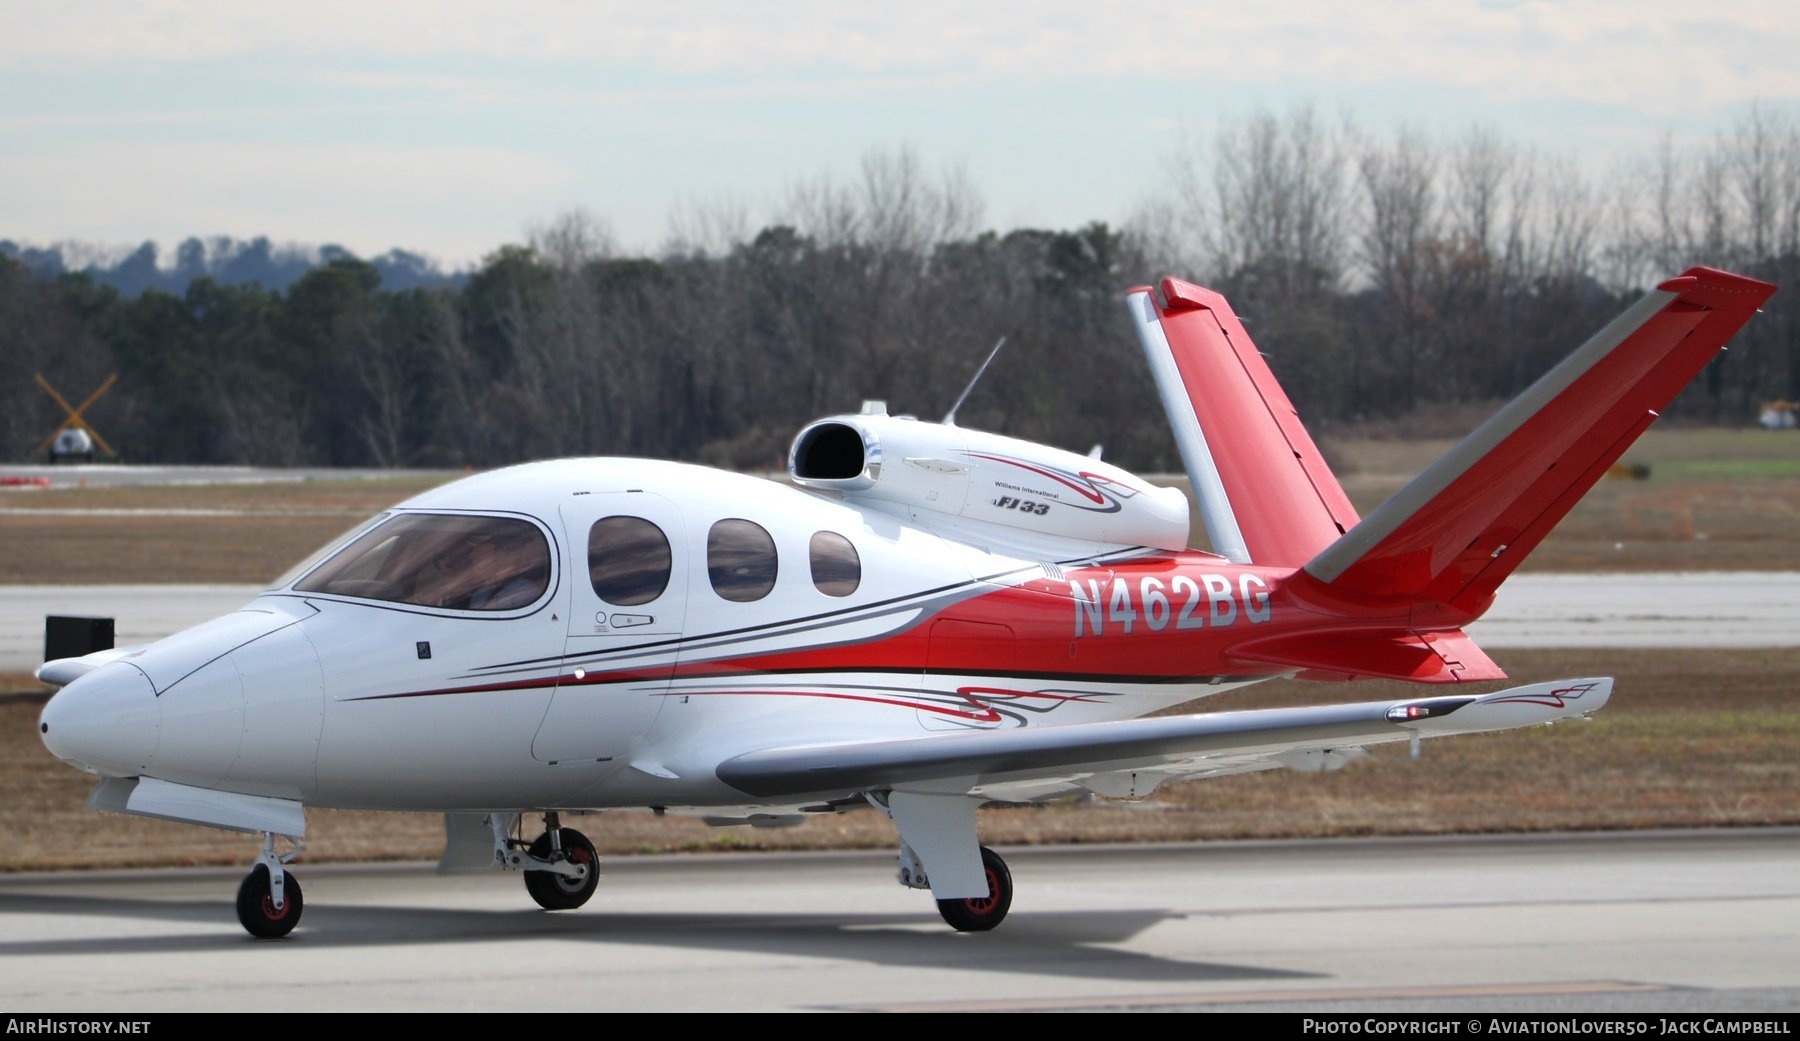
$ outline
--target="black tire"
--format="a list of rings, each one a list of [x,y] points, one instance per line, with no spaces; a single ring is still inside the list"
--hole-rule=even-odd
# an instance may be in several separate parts
[[[527,890],[534,900],[546,910],[570,910],[583,906],[597,889],[599,878],[598,854],[594,845],[580,831],[563,827],[560,831],[561,848],[566,859],[587,866],[586,877],[578,880],[547,871],[525,870],[524,879]],[[530,856],[548,860],[551,854],[550,837],[547,832],[535,839],[529,849]]]
[[[304,902],[302,891],[295,874],[284,871],[284,905],[278,912],[273,905],[270,877],[268,865],[258,863],[241,883],[237,897],[237,911],[240,922],[251,935],[260,939],[274,939],[284,937],[295,928],[303,912]]]
[[[989,895],[981,898],[950,899],[936,901],[940,914],[949,925],[961,932],[978,932],[992,930],[1004,920],[1010,908],[1013,892],[1013,885],[1009,870],[1003,858],[985,846],[980,848],[982,863],[988,880]]]

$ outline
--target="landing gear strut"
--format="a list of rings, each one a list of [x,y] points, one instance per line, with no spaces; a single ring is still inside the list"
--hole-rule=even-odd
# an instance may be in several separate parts
[[[302,890],[295,876],[285,870],[284,865],[303,851],[298,842],[286,854],[277,854],[274,849],[274,834],[264,832],[263,848],[256,864],[240,885],[236,903],[239,921],[251,935],[260,939],[273,939],[284,937],[294,929],[300,919],[304,905]]]
[[[976,816],[977,800],[966,795],[899,791],[865,792],[870,803],[885,811],[898,829],[901,841],[897,864],[898,881],[904,886],[948,895],[936,900],[940,916],[959,932],[984,932],[998,927],[1009,912],[1013,894],[1012,876],[1004,860],[989,847],[979,845]],[[979,875],[967,854],[972,847],[978,852]]]
[[[992,930],[1002,922],[1009,911],[1013,893],[1013,885],[1009,870],[1004,860],[992,850],[984,846],[980,850],[983,868],[987,879],[989,891],[987,897],[937,900],[939,913],[947,923],[959,932],[975,932]]]
[[[528,850],[529,858],[549,864],[549,869],[525,870],[524,879],[527,890],[534,900],[546,910],[570,910],[584,905],[597,889],[599,878],[597,850],[591,841],[579,831],[561,826],[557,813],[545,814],[546,831],[532,842]]]

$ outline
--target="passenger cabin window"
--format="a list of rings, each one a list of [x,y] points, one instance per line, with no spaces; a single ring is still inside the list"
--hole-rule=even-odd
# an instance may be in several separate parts
[[[708,569],[712,586],[719,596],[732,602],[752,602],[762,599],[774,588],[778,570],[776,549],[772,538],[762,526],[745,519],[726,519],[713,524],[708,539]]]
[[[820,592],[830,596],[841,597],[854,593],[860,584],[860,558],[852,543],[845,536],[829,531],[819,531],[812,536],[810,544],[810,564],[813,583]]]
[[[588,545],[588,561],[591,583],[596,594],[607,603],[619,606],[635,606],[647,604],[659,598],[668,586],[672,569],[671,545],[664,532],[654,523],[639,517],[619,515],[602,518],[591,526]]]
[[[539,527],[523,519],[461,515],[399,514],[355,539],[294,587],[297,591],[329,594],[457,610],[500,611],[524,607],[538,600],[547,590],[551,567],[548,543]]]

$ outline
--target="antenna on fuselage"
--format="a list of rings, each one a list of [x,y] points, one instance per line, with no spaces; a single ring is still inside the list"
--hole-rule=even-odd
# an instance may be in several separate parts
[[[967,386],[942,421],[944,425],[955,426],[955,414],[965,401],[989,366],[1006,342],[1008,337],[1002,335],[979,368]]]

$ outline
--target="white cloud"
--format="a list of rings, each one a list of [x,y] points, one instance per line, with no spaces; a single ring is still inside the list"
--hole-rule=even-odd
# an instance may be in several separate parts
[[[320,0],[288,5],[128,0],[77,4],[25,0],[0,9],[0,66],[202,61],[227,58],[336,56],[562,63],[579,72],[628,69],[648,74],[738,77],[957,74],[1044,79],[1127,76],[1163,78],[1178,84],[1225,82],[1456,86],[1496,99],[1561,99],[1620,105],[1661,114],[1747,100],[1800,97],[1800,21],[1783,0],[1696,7],[1687,0],[1528,2],[1504,5],[1377,0],[1352,7],[1313,0],[1248,5],[1189,3],[1135,6],[1125,13],[1078,0],[919,1],[874,10],[819,0],[799,0],[775,6],[696,0],[653,10],[639,3],[483,2]]]
[[[1145,4],[1107,12],[1086,0],[924,0],[879,8],[811,0],[764,6],[696,0],[651,11],[639,3],[314,0],[301,4],[94,0],[77,4],[0,0],[0,236],[42,241],[80,236],[122,241],[216,233],[344,244],[363,253],[401,244],[468,260],[518,235],[522,221],[574,204],[595,207],[635,243],[653,242],[676,199],[732,193],[762,198],[872,146],[910,143],[933,161],[966,162],[1001,217],[1040,225],[1112,218],[1155,172],[1157,152],[1260,105],[1277,110],[1303,98],[1332,113],[1342,106],[1371,130],[1422,122],[1435,130],[1491,123],[1529,147],[1605,161],[1646,148],[1665,127],[1698,141],[1751,99],[1800,110],[1800,20],[1766,0],[1702,10],[1684,0],[1418,3],[1376,0],[1352,8],[1319,2]]]

